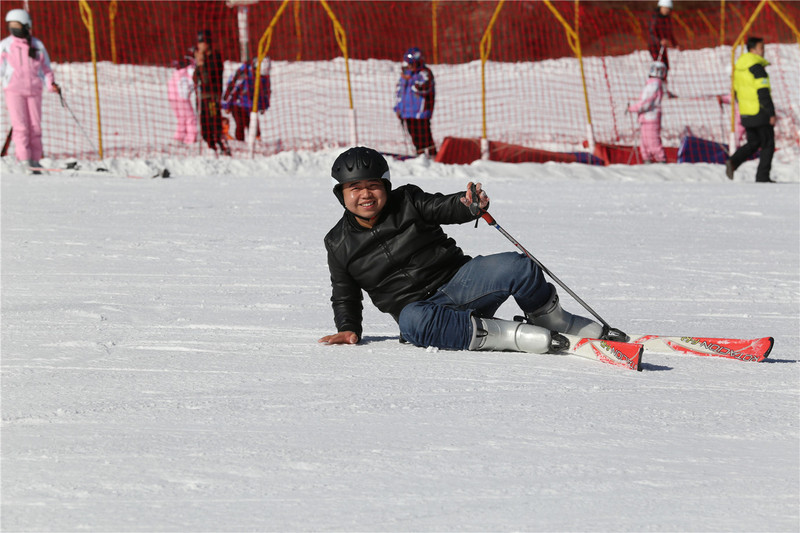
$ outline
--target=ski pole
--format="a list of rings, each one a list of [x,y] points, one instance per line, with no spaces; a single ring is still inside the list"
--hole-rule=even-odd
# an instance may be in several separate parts
[[[489,225],[493,226],[521,251],[545,273],[588,311],[605,327],[609,330],[620,331],[613,327],[605,320],[551,271],[529,252],[513,237],[504,229],[495,220],[486,210],[479,207],[479,201],[474,183],[471,188],[472,196],[472,203],[469,207],[472,214],[479,214]]]
[[[412,150],[409,146],[408,140],[410,136],[413,143],[413,136],[412,138],[405,120],[398,117],[403,131],[403,137],[405,146],[407,151],[413,154],[416,154],[416,149]]]
[[[639,148],[640,140],[640,132],[638,128],[636,128],[635,121],[633,114],[628,111],[628,107],[626,107],[626,114],[628,114],[630,119],[633,141],[633,146],[630,155],[628,159],[628,164],[631,164],[631,161],[635,159],[637,164],[641,164],[640,152]]]
[[[10,128],[2,148],[2,153],[0,153],[0,156],[6,156],[11,141],[13,129],[13,126]]]
[[[66,102],[63,95],[63,89],[58,91],[61,103],[63,108],[67,109],[86,138],[91,146],[96,152],[98,151],[93,142],[83,127],[78,119],[75,114]]]
[[[202,155],[203,132],[202,115],[200,105],[201,107],[201,95],[200,88],[199,84],[195,84],[195,97],[196,117],[198,129],[199,134],[197,139],[198,143],[198,155]]]

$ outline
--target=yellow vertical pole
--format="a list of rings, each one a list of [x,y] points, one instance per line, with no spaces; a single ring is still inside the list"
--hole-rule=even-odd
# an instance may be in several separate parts
[[[712,36],[716,29],[710,21],[705,15],[703,12],[698,10],[697,13],[698,16],[708,29],[710,36],[711,34]]]
[[[97,68],[97,60],[95,38],[95,31],[92,12],[88,4],[87,0],[80,0],[79,6],[82,19],[89,33],[94,76],[95,96],[99,149],[99,156],[102,161],[103,157],[103,151],[100,104],[99,91]]]
[[[483,158],[488,158],[487,118],[486,117],[486,90],[485,65],[491,52],[492,29],[504,4],[505,0],[500,0],[497,5],[488,25],[480,42],[481,70],[481,85],[482,107],[482,128],[481,149]]]
[[[302,30],[300,18],[301,0],[295,0],[294,7],[294,16],[295,30],[297,42],[298,47],[296,57],[296,61],[300,61],[302,57]]]
[[[579,4],[579,0],[575,0],[575,28],[571,27],[555,8],[550,0],[544,0],[544,2],[564,28],[566,33],[568,44],[578,60],[581,74],[587,118],[587,133],[590,151],[594,152],[594,139],[592,121],[587,87],[579,34],[578,32]]]
[[[672,18],[687,32],[687,36],[690,40],[694,38],[694,32],[688,25],[679,15],[679,14],[673,11],[672,14]]]
[[[260,73],[262,63],[268,52],[270,47],[275,25],[282,15],[290,0],[284,0],[260,39],[258,47],[257,64],[254,68],[254,74],[255,82],[254,87],[253,102],[250,115],[250,124],[247,141],[249,150],[249,154],[251,158],[253,157],[257,127],[258,115],[257,115],[259,96],[261,88],[261,78]]]
[[[744,17],[741,12],[737,8],[735,3],[731,3],[729,7],[730,7],[731,11],[737,16],[741,24],[744,25],[745,21]]]
[[[433,64],[439,64],[438,41],[437,16],[437,0],[432,0],[432,30],[433,52]]]
[[[648,41],[647,37],[644,34],[642,30],[638,20],[628,6],[623,6],[623,10],[626,12],[627,16],[628,23],[633,31],[637,34],[638,37],[647,47]]]
[[[792,31],[799,45],[800,45],[800,32],[797,28],[794,22],[791,18],[783,9],[777,1],[772,1],[768,4],[772,9],[784,22]]]
[[[110,33],[112,60],[113,65],[118,63],[117,57],[116,38],[115,25],[115,21],[118,10],[118,4],[117,0],[112,0],[109,5]]]
[[[577,50],[576,55],[578,59],[580,68],[587,118],[587,133],[589,144],[590,152],[594,152],[594,147],[595,143],[593,131],[593,127],[589,100],[584,65],[582,58],[582,50],[580,41],[579,26],[579,0],[575,0],[575,21],[574,44],[573,50]]]
[[[334,31],[335,37],[345,59],[346,75],[350,108],[353,109],[353,105],[352,90],[350,78],[349,61],[346,33],[328,4],[327,0],[319,0],[334,25]]]
[[[287,6],[290,0],[284,0],[265,31],[259,41],[258,49],[257,66],[254,72],[260,73],[261,64],[266,56],[271,44],[274,28]],[[260,81],[261,75],[254,75],[255,80],[253,102],[251,113],[257,113],[258,100],[260,89]]]
[[[345,60],[346,79],[350,109],[350,139],[351,145],[358,145],[357,132],[357,126],[355,109],[353,103],[352,90],[349,65],[349,59],[346,32],[339,22],[326,0],[319,0],[332,22],[334,27],[334,33]]]

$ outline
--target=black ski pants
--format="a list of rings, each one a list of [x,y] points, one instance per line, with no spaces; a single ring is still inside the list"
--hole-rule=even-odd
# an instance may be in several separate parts
[[[432,119],[417,119],[409,118],[407,119],[401,119],[414,144],[417,154],[421,154],[427,152],[431,157],[435,156],[437,152],[432,135],[430,121]]]
[[[766,182],[770,180],[771,165],[775,147],[774,132],[774,127],[769,124],[756,127],[746,127],[746,132],[747,142],[742,146],[731,156],[730,160],[735,171],[743,162],[747,160],[760,149],[759,164],[757,169],[756,178],[756,182]]]
[[[248,108],[234,105],[229,109],[234,119],[236,128],[234,138],[239,141],[244,141],[245,139],[246,132],[249,128],[250,122],[250,116],[251,110]],[[257,122],[257,127],[256,134],[257,138],[260,137],[260,126]]]
[[[227,149],[222,140],[222,119],[219,104],[213,100],[205,98],[201,100],[200,120],[201,124],[201,133],[203,138],[211,149],[216,151],[218,146],[224,153]]]

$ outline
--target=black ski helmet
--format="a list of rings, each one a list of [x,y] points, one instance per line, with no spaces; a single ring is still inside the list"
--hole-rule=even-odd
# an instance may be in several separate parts
[[[387,193],[391,191],[390,173],[387,161],[382,154],[371,148],[358,146],[349,149],[338,156],[333,164],[331,174],[333,181],[333,193],[344,207],[342,188],[345,183],[363,180],[383,180]]]

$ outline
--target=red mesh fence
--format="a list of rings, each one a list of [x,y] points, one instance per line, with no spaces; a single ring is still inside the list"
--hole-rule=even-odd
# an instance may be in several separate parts
[[[404,2],[329,1],[328,5],[346,34],[350,81],[330,16],[319,2],[291,1],[276,22],[268,54],[272,61],[270,109],[258,116],[261,134],[255,145],[256,154],[347,145],[352,141],[349,87],[352,92],[357,142],[391,153],[410,153],[414,150],[392,110],[402,54],[410,45],[422,47],[436,79],[436,107],[431,125],[437,146],[447,137],[478,138],[484,134],[484,84],[486,136],[493,141],[551,151],[582,151],[589,137],[587,109],[580,67],[562,25],[544,1],[511,1],[503,3],[492,29],[489,54],[482,79],[480,43],[499,3],[482,1]],[[222,1],[153,2],[149,1],[89,2],[96,38],[99,118],[91,44],[79,1],[27,1],[33,21],[33,32],[47,47],[67,108],[56,95],[45,93],[43,130],[46,154],[55,157],[95,157],[101,141],[105,157],[185,156],[209,153],[200,140],[189,145],[173,139],[177,122],[167,98],[167,84],[174,71],[173,62],[188,55],[199,30],[209,29],[223,60],[225,83],[241,64],[239,9]],[[760,3],[756,2],[715,2],[677,2],[671,21],[680,49],[669,48],[670,69],[668,89],[678,98],[663,99],[662,140],[673,152],[688,135],[712,142],[728,143],[731,108],[715,98],[730,93],[730,46]],[[625,107],[639,98],[652,60],[647,50],[648,26],[656,2],[580,2],[578,22],[594,141],[608,146],[636,144],[638,127]],[[790,23],[769,6],[763,8],[748,34],[765,37],[773,97],[778,113],[777,147],[796,146],[800,122],[800,48],[794,27],[800,18],[800,3],[773,2]],[[283,2],[261,1],[246,6],[249,56],[256,56],[259,41]],[[569,25],[576,24],[574,1],[551,3]],[[235,157],[249,153],[243,142],[229,141]],[[3,11],[24,6],[20,1],[5,1]],[[9,125],[4,101],[2,111],[4,132]],[[234,120],[226,113],[233,135]]]

